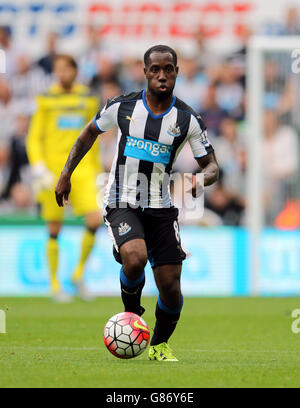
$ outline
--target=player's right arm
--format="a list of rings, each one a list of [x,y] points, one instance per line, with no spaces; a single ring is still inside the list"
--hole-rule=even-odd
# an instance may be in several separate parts
[[[71,190],[71,176],[75,169],[82,159],[91,148],[98,136],[100,134],[112,128],[117,122],[117,104],[112,105],[109,101],[103,110],[96,115],[94,119],[89,122],[84,128],[72,148],[66,163],[61,173],[55,189],[56,201],[61,208],[67,200]]]

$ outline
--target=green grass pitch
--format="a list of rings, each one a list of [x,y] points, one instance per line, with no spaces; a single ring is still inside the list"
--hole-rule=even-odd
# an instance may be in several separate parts
[[[147,352],[133,360],[120,360],[111,355],[105,348],[102,338],[103,327],[108,318],[122,310],[120,298],[100,298],[92,303],[85,303],[79,300],[69,305],[56,305],[46,298],[0,298],[0,309],[6,310],[7,320],[7,335],[0,334],[0,387],[141,387],[300,387],[300,334],[293,334],[291,330],[291,311],[300,307],[300,298],[186,298],[181,319],[177,329],[170,342],[175,354],[180,361],[176,363],[151,362],[147,360]],[[143,298],[143,304],[147,309],[144,317],[150,328],[154,326],[155,298]]]

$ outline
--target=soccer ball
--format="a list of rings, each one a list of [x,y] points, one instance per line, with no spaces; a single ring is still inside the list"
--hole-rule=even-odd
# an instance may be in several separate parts
[[[140,355],[146,348],[149,342],[150,336],[150,332],[147,324],[141,317],[136,314],[129,312],[124,312],[115,315],[109,319],[104,328],[103,339],[108,350],[115,356],[122,359],[129,359]]]

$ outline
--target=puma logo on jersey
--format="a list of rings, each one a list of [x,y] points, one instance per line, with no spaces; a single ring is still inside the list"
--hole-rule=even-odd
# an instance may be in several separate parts
[[[134,120],[129,116],[127,114],[126,119],[130,121],[134,124]]]

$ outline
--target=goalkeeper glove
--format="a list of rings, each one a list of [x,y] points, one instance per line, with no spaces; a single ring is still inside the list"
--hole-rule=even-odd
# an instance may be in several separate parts
[[[37,194],[44,190],[49,190],[53,187],[55,179],[55,177],[47,168],[44,163],[40,162],[39,162],[32,167],[32,185],[34,193]]]

